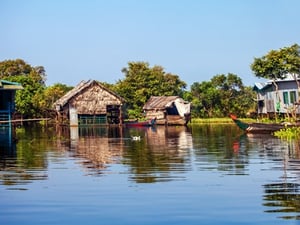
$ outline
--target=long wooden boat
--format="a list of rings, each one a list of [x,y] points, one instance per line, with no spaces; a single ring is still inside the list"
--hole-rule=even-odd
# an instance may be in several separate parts
[[[289,127],[297,126],[298,125],[287,124],[269,123],[271,124],[265,123],[247,123],[243,122],[236,117],[235,115],[231,114],[230,115],[230,116],[234,123],[242,130],[247,133],[272,133],[281,129]]]
[[[154,126],[156,123],[156,119],[150,119],[152,120],[144,121],[134,121],[126,122],[125,125],[129,127],[147,127]]]

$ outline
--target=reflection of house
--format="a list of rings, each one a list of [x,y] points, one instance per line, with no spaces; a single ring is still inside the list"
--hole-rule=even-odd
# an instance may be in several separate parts
[[[93,80],[87,81],[82,81],[75,87],[54,103],[54,106],[57,113],[57,118],[60,123],[67,119],[70,120],[70,125],[77,126],[77,125],[108,124],[122,124],[122,107],[124,100],[113,92],[98,82]]]
[[[156,118],[157,120],[156,119],[157,124],[170,125],[185,125],[189,122],[191,118],[190,109],[190,103],[185,101],[181,98],[177,96],[151,96],[150,98],[144,106],[143,109],[144,110],[146,114],[146,118],[149,119]]]
[[[13,114],[15,110],[15,96],[16,90],[19,90],[24,88],[19,83],[2,80],[0,80],[0,121],[10,121]],[[5,123],[5,122],[0,123],[3,124],[10,124],[9,122]]]
[[[264,114],[283,113],[287,113],[289,109],[291,109],[294,105],[294,103],[299,102],[298,90],[296,81],[289,75],[286,79],[280,80],[276,80],[276,84],[278,88],[278,91],[276,91],[276,87],[273,81],[268,81],[265,83],[255,83],[253,90],[257,92],[258,114]],[[295,113],[300,113],[299,108]]]

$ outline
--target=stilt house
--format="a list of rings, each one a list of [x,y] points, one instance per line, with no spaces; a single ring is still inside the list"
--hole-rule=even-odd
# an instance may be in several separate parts
[[[10,125],[10,122],[15,111],[15,95],[17,90],[19,90],[23,89],[22,85],[20,83],[12,82],[4,80],[0,80],[0,124],[1,126],[6,125]]]
[[[271,118],[275,113],[284,114],[294,113],[300,115],[300,109],[299,105],[300,99],[299,99],[297,83],[292,76],[288,74],[285,79],[279,80],[274,81],[270,80],[264,83],[255,83],[253,89],[257,94],[257,111],[258,115],[267,115]],[[298,82],[300,81],[298,78]]]
[[[151,96],[150,98],[144,106],[143,109],[145,113],[147,119],[151,119],[156,118],[156,124],[161,125],[186,125],[189,121],[190,123],[191,117],[190,108],[191,104],[178,96]]]
[[[122,110],[123,103],[125,102],[122,98],[98,82],[94,80],[87,81],[82,81],[75,87],[54,103],[54,107],[56,111],[57,115],[57,119],[59,123],[64,123],[69,120],[71,126],[86,125],[97,125],[101,124],[105,125],[114,124],[122,124],[122,119],[123,115]]]

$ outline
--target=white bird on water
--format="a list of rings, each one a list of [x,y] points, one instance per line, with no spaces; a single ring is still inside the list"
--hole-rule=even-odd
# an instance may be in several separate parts
[[[139,136],[132,136],[132,140],[137,141],[137,140],[141,140],[141,137]]]

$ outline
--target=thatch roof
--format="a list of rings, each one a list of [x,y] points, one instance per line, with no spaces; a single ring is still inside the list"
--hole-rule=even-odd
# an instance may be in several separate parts
[[[87,81],[81,81],[78,85],[68,92],[63,96],[59,99],[53,104],[54,108],[57,106],[64,107],[71,99],[75,97],[83,91],[88,88],[95,84],[99,86],[102,89],[114,96],[122,102],[125,102],[125,100],[121,97],[117,95],[117,94],[110,90],[100,83],[94,80],[89,80]]]
[[[159,110],[163,110],[171,105],[176,99],[180,99],[180,97],[178,96],[151,96],[150,98],[144,106],[143,109],[146,110],[152,110],[154,109]]]

